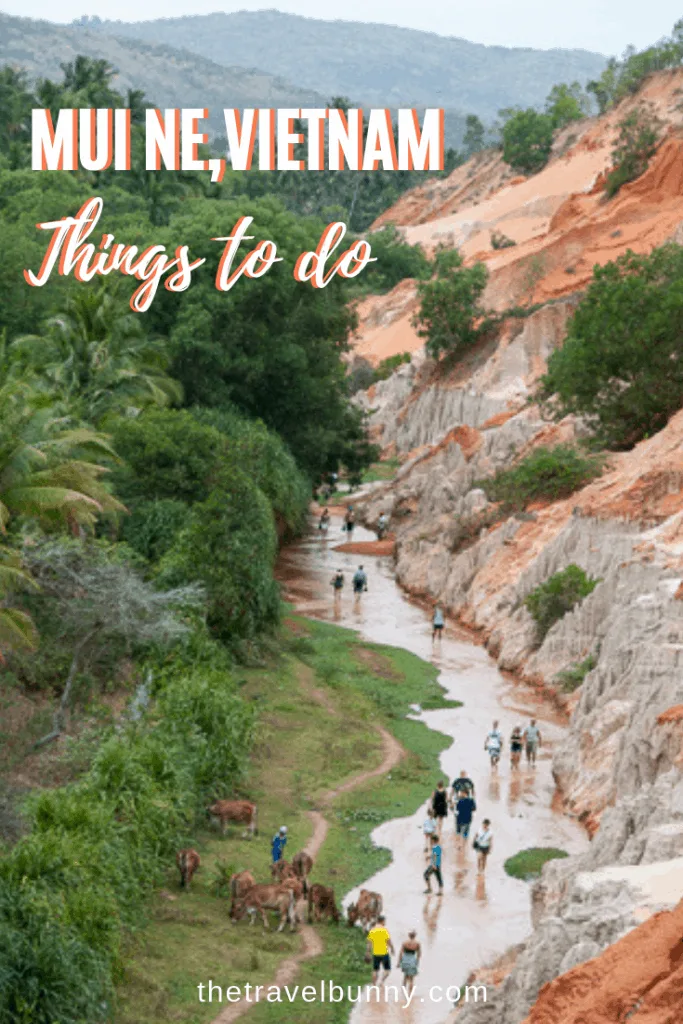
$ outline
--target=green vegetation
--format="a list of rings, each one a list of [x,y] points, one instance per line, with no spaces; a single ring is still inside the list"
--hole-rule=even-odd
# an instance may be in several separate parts
[[[419,245],[411,245],[406,242],[403,235],[395,226],[390,224],[372,233],[370,237],[372,253],[377,262],[370,264],[358,280],[357,292],[363,294],[382,294],[389,291],[402,281],[408,279],[424,280],[430,277],[432,265]]]
[[[566,858],[569,854],[561,849],[553,848],[533,848],[522,851],[505,861],[504,866],[506,873],[512,877],[525,881],[532,881],[540,877],[544,864],[552,860]]]
[[[395,458],[391,458],[373,464],[363,473],[363,483],[390,480],[394,477],[401,464],[399,459]]]
[[[557,680],[560,684],[565,692],[569,693],[573,692],[580,687],[583,683],[587,674],[595,668],[597,663],[597,657],[591,653],[586,658],[567,669],[560,672],[557,676]]]
[[[601,580],[589,577],[577,564],[571,564],[563,570],[558,571],[528,594],[524,603],[536,623],[538,643],[542,642],[552,626],[592,592]]]
[[[552,117],[532,109],[512,111],[502,128],[503,158],[514,170],[527,174],[534,174],[543,168],[548,160],[552,146],[554,127]]]
[[[619,124],[619,133],[612,154],[612,168],[606,178],[605,191],[611,199],[623,185],[640,177],[648,167],[650,158],[654,155],[661,132],[662,125],[658,118],[650,111],[641,106],[626,116]]]
[[[441,249],[436,252],[434,263],[434,275],[429,281],[419,282],[417,288],[420,301],[420,308],[414,320],[418,335],[425,339],[426,348],[431,356],[438,359],[443,353],[459,359],[481,336],[479,321],[485,315],[480,301],[488,279],[488,272],[485,264],[477,263],[470,267],[465,267],[461,256],[456,249]]]
[[[683,59],[683,18],[674,25],[671,36],[639,52],[632,47],[626,50],[621,60],[614,58],[609,60],[606,68],[598,79],[590,81],[587,86],[587,91],[595,96],[601,114],[627,96],[636,93],[647,76],[656,71],[672,67],[678,67]]]
[[[463,139],[463,147],[467,158],[484,149],[486,145],[485,139],[486,135],[486,129],[480,118],[473,114],[471,114],[466,117],[465,133]]]
[[[642,439],[662,429],[683,403],[683,366],[680,359],[680,340],[683,317],[683,247],[668,243],[645,257],[629,252],[610,264],[594,269],[593,280],[570,321],[564,345],[550,356],[546,375],[542,378],[539,396],[558,420],[571,412],[584,418],[592,429],[596,445],[617,450],[628,449]]]
[[[516,465],[509,469],[499,470],[492,478],[478,482],[477,486],[485,490],[490,501],[503,502],[509,509],[523,509],[531,502],[539,500],[557,500],[568,496],[588,483],[602,471],[602,459],[598,456],[586,454],[573,445],[563,444],[552,448],[542,447],[536,448]]]
[[[247,704],[258,708],[258,721],[246,790],[259,806],[260,828],[258,839],[246,843],[236,831],[224,838],[202,830],[193,842],[203,859],[189,893],[172,902],[159,895],[149,905],[149,925],[127,940],[117,998],[117,1024],[154,1024],[175,1015],[203,1024],[216,1017],[219,1007],[198,1004],[196,984],[209,978],[226,984],[225,963],[231,964],[230,983],[261,983],[273,977],[279,959],[299,951],[299,936],[265,934],[260,927],[228,923],[226,899],[218,880],[227,873],[249,867],[261,881],[269,877],[269,839],[280,823],[288,823],[291,854],[303,846],[311,832],[307,809],[320,807],[322,795],[359,773],[375,769],[383,758],[376,725],[387,726],[403,745],[407,755],[392,772],[339,796],[325,812],[331,827],[315,865],[313,879],[334,886],[338,904],[344,893],[389,862],[387,850],[372,845],[370,833],[381,821],[413,812],[438,776],[438,757],[447,740],[406,716],[413,701],[432,707],[449,705],[436,681],[436,669],[405,651],[367,645],[347,630],[294,617],[288,624],[294,632],[283,638],[285,656],[265,667],[240,671],[240,695]],[[326,947],[323,955],[301,966],[297,984],[317,984],[325,977],[356,985],[367,978],[360,931],[324,924],[320,932]],[[310,1024],[341,1024],[348,1015],[348,1004],[297,1006],[297,1015]],[[251,1009],[255,1022],[279,1020],[277,1004]],[[170,868],[166,889],[177,894],[177,874]],[[277,749],[277,771],[273,771],[273,751]]]
[[[580,120],[590,115],[590,101],[580,83],[575,81],[571,85],[563,84],[554,85],[546,100],[545,112],[550,117],[554,129],[559,130],[574,121]]]
[[[495,250],[499,250],[515,246],[516,242],[501,232],[493,229],[490,234],[491,247]]]

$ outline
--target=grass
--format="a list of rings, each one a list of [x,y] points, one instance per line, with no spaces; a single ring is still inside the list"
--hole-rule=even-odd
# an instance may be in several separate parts
[[[544,864],[554,859],[559,859],[568,857],[567,852],[556,848],[534,847],[522,851],[505,861],[504,868],[509,876],[525,881],[532,881],[540,876]]]
[[[373,846],[369,834],[382,821],[414,812],[433,787],[438,774],[438,757],[449,739],[406,717],[413,702],[426,707],[458,706],[444,699],[435,668],[406,651],[366,644],[350,631],[293,617],[288,620],[293,631],[284,633],[282,655],[266,668],[243,671],[242,692],[260,707],[257,739],[247,791],[259,804],[259,835],[253,842],[205,831],[193,841],[203,860],[189,893],[180,893],[176,873],[170,870],[167,890],[156,897],[149,909],[149,924],[132,938],[124,958],[115,1024],[204,1024],[217,1016],[221,1004],[198,1003],[197,984],[211,980],[220,985],[271,982],[281,959],[300,950],[300,935],[265,933],[259,925],[229,923],[226,897],[217,895],[216,874],[249,867],[260,881],[268,878],[270,837],[281,824],[289,825],[288,857],[303,846],[312,832],[306,810],[319,805],[321,795],[350,777],[379,766],[383,756],[376,725],[384,725],[403,744],[407,755],[389,776],[381,776],[338,798],[325,813],[331,827],[314,869],[313,879],[334,886],[339,904],[344,893],[388,863],[389,851]],[[294,984],[316,984],[329,977],[344,986],[368,981],[361,930],[325,924],[319,926],[325,949],[321,956],[302,965]],[[296,1002],[296,1015],[301,1024],[340,1024],[348,1018],[349,1005]],[[248,1012],[251,1024],[274,1024],[282,1019],[282,1005],[261,1003]]]
[[[399,459],[395,458],[385,460],[373,463],[364,471],[362,478],[363,483],[392,480],[401,464]]]

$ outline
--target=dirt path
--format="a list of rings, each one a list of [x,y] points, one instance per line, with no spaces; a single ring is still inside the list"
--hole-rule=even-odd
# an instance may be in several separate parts
[[[376,730],[382,739],[383,755],[381,763],[377,768],[355,775],[337,787],[324,793],[319,802],[324,809],[338,796],[354,789],[372,779],[388,773],[398,764],[404,755],[404,751],[400,743],[384,727],[376,726]],[[300,952],[282,961],[273,980],[264,984],[264,988],[271,986],[283,987],[292,984],[301,964],[321,954],[324,947],[319,934],[310,925],[302,924],[299,933],[302,938],[302,948]],[[329,823],[321,810],[312,810],[307,813],[313,825],[313,832],[304,849],[314,858],[319,854],[329,830]],[[338,716],[339,712],[325,692],[314,685],[312,671],[303,665],[300,675],[300,680],[311,696],[333,716]],[[253,1002],[240,1001],[225,1008],[214,1020],[213,1024],[232,1024],[252,1008]]]

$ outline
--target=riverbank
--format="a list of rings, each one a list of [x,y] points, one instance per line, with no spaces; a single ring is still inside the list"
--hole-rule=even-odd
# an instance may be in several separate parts
[[[148,925],[137,933],[126,951],[115,1024],[161,1024],[173,1019],[203,1024],[220,1016],[221,1003],[199,1004],[196,985],[202,981],[220,984],[269,984],[283,967],[294,962],[297,983],[310,985],[332,976],[342,984],[361,984],[368,980],[361,931],[321,924],[315,930],[322,940],[323,952],[312,960],[302,960],[306,936],[264,932],[260,926],[232,925],[227,918],[227,895],[217,887],[217,879],[249,866],[260,881],[269,880],[270,837],[285,822],[290,830],[288,856],[312,842],[317,814],[329,824],[312,873],[313,880],[334,886],[338,903],[345,892],[389,861],[389,852],[370,843],[370,832],[383,820],[414,811],[432,787],[440,752],[449,740],[406,716],[414,699],[435,707],[449,706],[436,680],[437,669],[404,651],[367,644],[351,632],[292,616],[284,625],[281,655],[263,668],[243,671],[241,693],[258,706],[257,742],[245,791],[259,805],[260,835],[252,843],[233,835],[224,839],[207,830],[197,836],[196,847],[203,861],[189,893],[182,893],[171,867],[166,889],[151,901]],[[297,1020],[326,1024],[339,1024],[348,1018],[349,1005],[298,1005]],[[389,776],[375,777],[386,755],[385,735],[393,737],[405,754]],[[277,1004],[250,1008],[248,1019],[255,1022],[283,1019]]]

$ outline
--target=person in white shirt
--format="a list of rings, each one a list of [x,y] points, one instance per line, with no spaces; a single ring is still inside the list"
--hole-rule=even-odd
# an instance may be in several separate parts
[[[499,725],[498,721],[494,721],[492,730],[488,734],[485,741],[484,748],[489,754],[492,766],[497,767],[501,755],[503,743],[503,736],[499,729]]]
[[[489,819],[484,819],[481,827],[475,836],[473,843],[474,848],[477,853],[478,865],[478,873],[483,874],[486,868],[487,860],[492,848],[493,839],[491,828],[491,823]]]
[[[428,809],[427,816],[422,826],[423,835],[425,844],[424,849],[424,853],[429,855],[431,851],[431,837],[436,831],[436,822],[434,812],[431,806]]]
[[[535,767],[537,754],[538,749],[542,742],[541,734],[535,719],[532,719],[524,732],[524,736],[526,756],[527,763]]]

